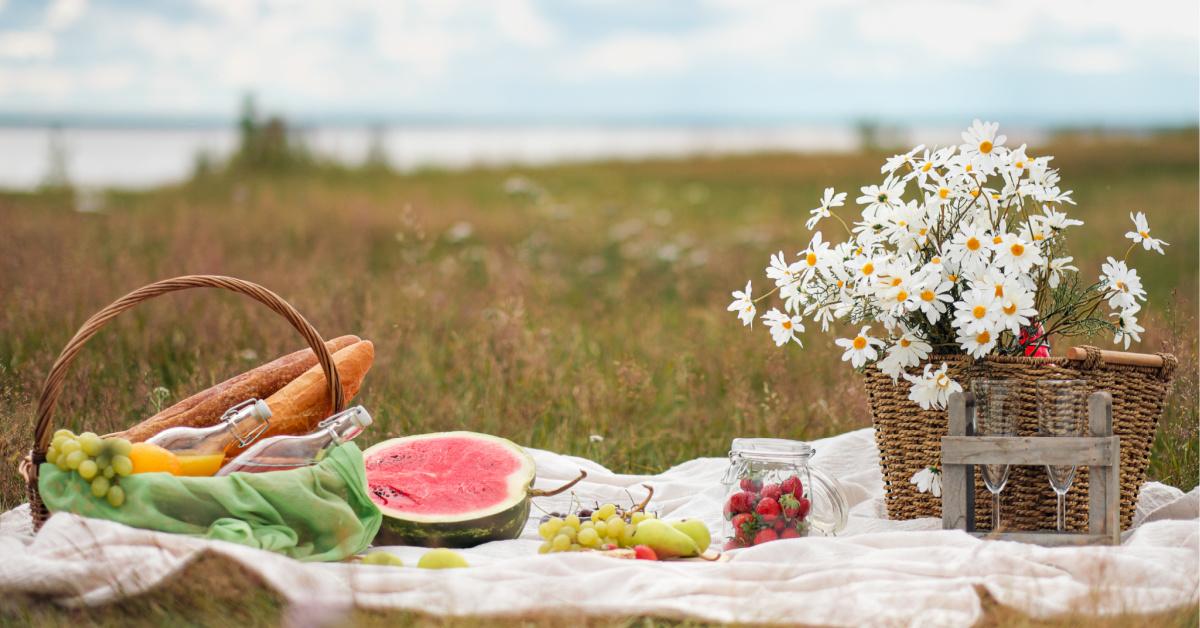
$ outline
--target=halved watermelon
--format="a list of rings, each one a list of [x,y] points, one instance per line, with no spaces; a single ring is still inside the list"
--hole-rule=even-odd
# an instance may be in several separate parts
[[[520,535],[529,516],[531,487],[535,473],[535,462],[522,448],[504,438],[472,432],[458,431],[411,436],[387,440],[368,448],[364,454],[369,495],[385,516],[375,544],[397,544],[436,547],[469,547],[493,540],[512,539]]]

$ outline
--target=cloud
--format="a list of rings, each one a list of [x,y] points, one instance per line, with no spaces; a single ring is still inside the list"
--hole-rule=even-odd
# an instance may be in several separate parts
[[[51,34],[41,31],[12,31],[0,33],[0,59],[11,59],[21,61],[49,58],[53,56],[56,49],[55,39]]]
[[[83,17],[87,9],[87,0],[54,0],[47,10],[45,24],[50,31],[60,31],[67,28]]]
[[[652,76],[672,73],[689,67],[688,47],[682,40],[667,36],[632,33],[615,35],[587,49],[564,67],[565,73],[583,79],[589,76]]]

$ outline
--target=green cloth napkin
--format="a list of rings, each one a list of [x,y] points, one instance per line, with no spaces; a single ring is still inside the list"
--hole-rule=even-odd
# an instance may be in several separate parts
[[[50,512],[68,511],[84,516],[110,520],[134,527],[221,540],[278,552],[303,561],[338,561],[367,549],[381,525],[382,514],[368,496],[362,453],[354,443],[345,443],[331,450],[321,463],[297,469],[256,474],[236,473],[222,477],[179,477],[164,473],[143,473],[118,479],[126,495],[125,503],[116,508],[91,493],[90,484],[73,471],[62,471],[50,463],[40,465],[39,492]]]

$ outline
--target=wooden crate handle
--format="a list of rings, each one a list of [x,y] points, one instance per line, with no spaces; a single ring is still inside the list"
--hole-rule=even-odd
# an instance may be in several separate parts
[[[1106,350],[1098,350],[1101,362],[1105,364],[1160,368],[1165,364],[1162,355],[1136,353]],[[1088,358],[1088,349],[1081,347],[1072,347],[1067,350],[1067,358],[1074,361],[1082,361]]]

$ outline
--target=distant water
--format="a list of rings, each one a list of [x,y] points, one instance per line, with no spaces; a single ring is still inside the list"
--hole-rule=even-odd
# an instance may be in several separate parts
[[[784,126],[594,126],[446,126],[392,127],[383,133],[383,147],[392,165],[403,172],[426,167],[457,169],[478,165],[537,165],[557,162],[608,159],[633,159],[743,153],[766,151],[809,152],[858,150],[862,135],[854,127],[834,125]],[[237,136],[234,128],[147,129],[69,127],[58,131],[70,181],[81,186],[145,187],[184,180],[191,173],[199,153],[218,159],[226,157],[236,148]],[[0,127],[0,187],[30,189],[44,181],[49,170],[52,132],[44,127]],[[359,163],[366,157],[373,133],[365,127],[319,127],[304,130],[300,136],[315,153],[350,164]],[[892,131],[883,139],[901,146],[918,137],[921,142],[951,143],[958,141],[958,130],[946,127]],[[1043,135],[1019,131],[1021,139],[1035,144]]]

